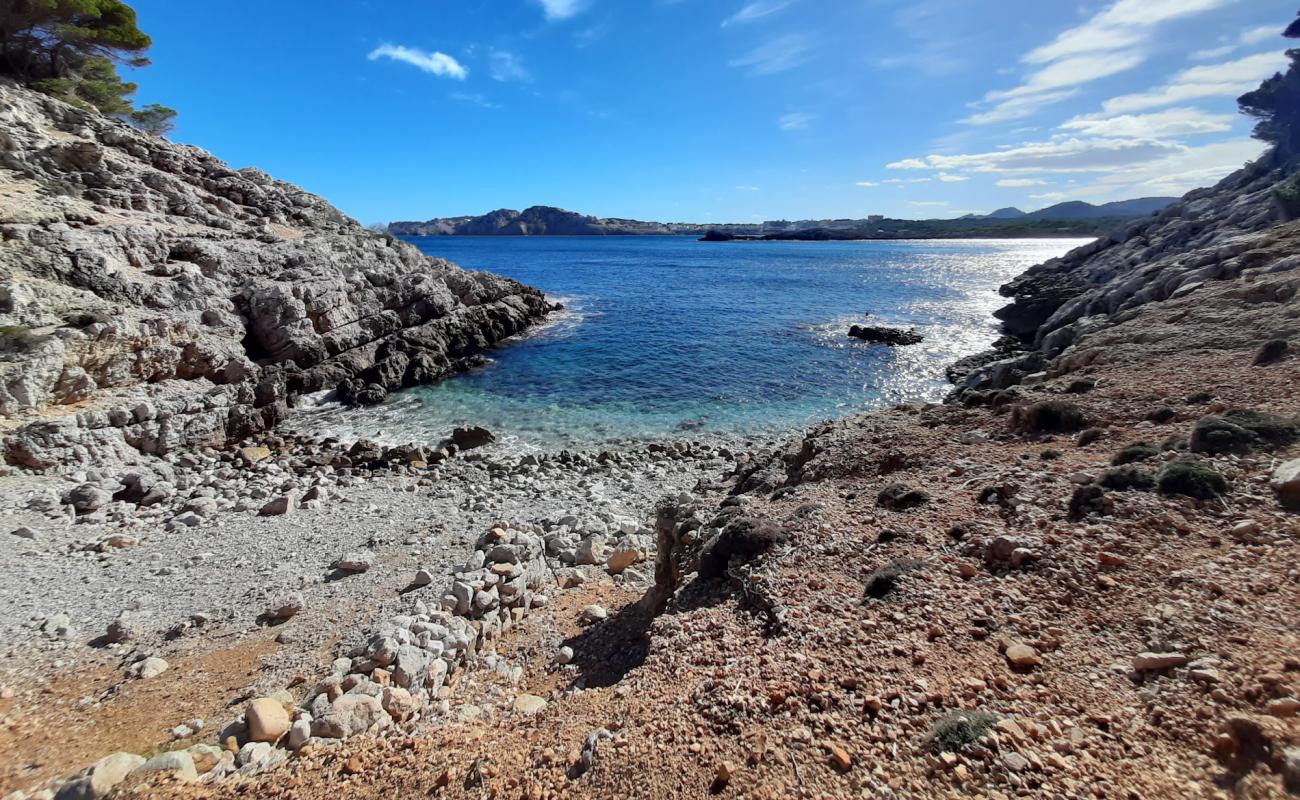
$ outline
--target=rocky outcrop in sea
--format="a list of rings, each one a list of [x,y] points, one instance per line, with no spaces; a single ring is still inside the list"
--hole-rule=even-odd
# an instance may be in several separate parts
[[[11,85],[0,85],[0,415],[15,423],[3,444],[6,461],[35,468],[168,452],[193,444],[218,444],[271,428],[304,395],[330,390],[346,403],[374,403],[401,387],[434,381],[475,363],[483,352],[541,319],[552,308],[540,291],[493,274],[466,271],[384,234],[367,230],[319,197],[253,168],[234,169],[200,148],[172,143],[102,116]]]

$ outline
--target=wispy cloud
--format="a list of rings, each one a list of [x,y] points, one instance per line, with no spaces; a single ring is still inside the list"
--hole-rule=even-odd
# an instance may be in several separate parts
[[[369,53],[368,59],[372,61],[385,58],[409,64],[431,74],[463,81],[468,75],[468,70],[453,57],[441,52],[424,50],[397,45],[383,44]]]
[[[916,207],[946,207],[950,205],[949,201],[909,201],[909,205]]]
[[[561,20],[570,18],[586,10],[591,5],[591,0],[535,0],[543,9],[547,20]]]
[[[1229,55],[1239,49],[1256,45],[1271,40],[1281,39],[1281,31],[1277,26],[1267,25],[1247,29],[1239,33],[1236,37],[1219,39],[1225,44],[1211,48],[1195,51],[1190,58],[1200,61],[1218,59]]]
[[[750,22],[761,19],[784,9],[790,5],[793,0],[756,0],[744,6],[735,13],[723,20],[721,24],[724,28],[734,24]]]
[[[1235,96],[1255,88],[1260,81],[1285,65],[1286,57],[1281,51],[1258,54],[1219,64],[1198,66],[1180,72],[1164,85],[1145,92],[1125,95],[1110,99],[1103,103],[1103,112],[1107,114],[1119,114],[1159,107],[1206,97]]]
[[[454,92],[449,96],[454,100],[478,106],[487,109],[501,109],[501,105],[491,101],[484,95],[480,93]]]
[[[879,186],[880,184],[876,182],[868,181],[859,181],[855,183],[855,186],[865,188],[870,188]]]
[[[783,115],[778,119],[778,124],[781,130],[790,131],[804,130],[808,128],[811,123],[815,119],[814,115],[803,112],[791,112]]]
[[[806,36],[798,34],[787,34],[762,44],[745,55],[727,62],[729,66],[744,69],[751,75],[767,75],[780,73],[797,67],[808,61],[813,47],[811,40]]]
[[[941,172],[936,176],[939,181],[947,183],[963,182],[970,180],[969,176],[956,175],[945,172]]]
[[[1091,115],[1075,117],[1062,124],[1060,128],[1077,132],[1081,135],[1090,135],[1106,137],[1157,138],[1227,132],[1231,130],[1236,117],[1228,114],[1213,114],[1193,107],[1182,107],[1149,114],[1108,116],[1104,115]]]
[[[1028,178],[1015,178],[1011,179],[1003,179],[996,181],[995,185],[999,188],[1024,188],[1047,185],[1046,181],[1040,179]]]
[[[500,82],[517,81],[526,82],[531,80],[531,74],[525,67],[520,57],[513,53],[508,51],[492,49],[489,53],[489,71],[492,78]]]
[[[1084,23],[1064,31],[1053,40],[1026,53],[1020,60],[1031,68],[1019,85],[1011,89],[990,91],[983,99],[989,107],[966,118],[965,122],[978,125],[997,123],[1031,116],[1044,107],[1067,99],[1082,85],[1132,69],[1145,62],[1154,29],[1164,23],[1224,6],[1233,0],[1117,0]]]
[[[1013,173],[1024,172],[1077,173],[1113,171],[1149,162],[1154,159],[1182,151],[1187,148],[1177,143],[1143,139],[1093,138],[1062,138],[1044,142],[1027,143],[1016,147],[973,154],[944,155],[936,154],[927,156],[924,160],[912,159],[888,165],[892,169],[916,169],[918,164],[931,169],[962,170],[979,173]]]

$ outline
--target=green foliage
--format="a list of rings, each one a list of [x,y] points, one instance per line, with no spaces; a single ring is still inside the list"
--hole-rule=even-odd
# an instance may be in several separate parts
[[[1086,419],[1081,409],[1075,404],[1059,400],[1048,400],[1015,409],[1012,420],[1014,426],[1022,432],[1030,434],[1061,433],[1077,431],[1084,427]]]
[[[1125,447],[1116,454],[1112,460],[1112,465],[1118,466],[1151,459],[1157,457],[1161,451],[1147,442],[1137,442]]]
[[[960,711],[948,715],[937,722],[930,732],[929,741],[931,751],[936,754],[947,752],[959,752],[964,748],[984,738],[998,720],[997,715],[982,711]]]
[[[175,110],[159,104],[154,103],[132,112],[129,116],[131,123],[143,131],[160,136],[166,136],[174,127],[174,120],[177,114]]]
[[[1105,472],[1100,480],[1100,485],[1107,489],[1122,491],[1147,491],[1156,487],[1156,480],[1149,472],[1133,466],[1123,466]]]
[[[149,37],[139,29],[135,10],[121,0],[3,0],[0,4],[0,74],[12,76],[30,87],[82,107],[94,107],[106,114],[131,121],[152,132],[166,132],[175,113],[159,105],[135,112],[130,98],[137,89],[136,84],[122,80],[117,71],[118,62],[140,67],[150,63],[142,54],[152,45]]]
[[[1232,410],[1220,415],[1213,415],[1201,418],[1194,426],[1190,440],[1190,449],[1194,452],[1203,452],[1212,454],[1235,453],[1245,453],[1254,450],[1285,447],[1300,440],[1300,421],[1294,418],[1269,413],[1250,410]]]
[[[1183,495],[1204,500],[1209,500],[1227,493],[1229,489],[1228,481],[1210,465],[1202,462],[1190,461],[1176,461],[1169,464],[1160,474],[1158,480],[1159,491],[1166,495]]]
[[[1300,172],[1275,185],[1272,190],[1273,195],[1278,204],[1282,209],[1288,219],[1294,219],[1300,216]]]
[[[897,559],[875,570],[868,575],[864,590],[864,600],[871,599],[883,599],[897,588],[903,576],[911,572],[924,568],[925,563],[915,559]]]

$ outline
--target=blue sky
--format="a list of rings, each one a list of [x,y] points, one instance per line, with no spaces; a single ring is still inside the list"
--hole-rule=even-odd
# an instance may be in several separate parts
[[[1284,65],[1282,29],[1295,15],[1296,0],[411,0],[224,0],[218,3],[134,0],[143,28],[154,37],[153,65],[137,74],[140,102],[165,102],[181,111],[174,139],[205,147],[237,167],[254,165],[324,196],[363,222],[419,219],[546,203],[598,215],[679,221],[738,221],[866,216],[944,217],[1014,205],[1030,209],[1073,198],[1095,202],[1181,192],[1213,181],[1260,153],[1247,120],[1236,115],[1235,97]]]

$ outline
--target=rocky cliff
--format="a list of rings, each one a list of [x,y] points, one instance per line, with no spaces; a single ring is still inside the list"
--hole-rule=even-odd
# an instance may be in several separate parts
[[[959,386],[970,389],[1001,389],[1047,367],[1054,358],[1057,371],[1124,357],[1132,348],[1121,347],[1112,330],[1143,316],[1142,324],[1124,328],[1142,337],[1126,343],[1145,350],[1196,347],[1230,349],[1257,347],[1261,341],[1300,335],[1300,313],[1297,309],[1300,223],[1289,219],[1278,200],[1278,189],[1294,179],[1298,162],[1271,151],[1211,188],[1194,190],[1150,219],[1143,219],[1025,272],[1000,290],[1013,301],[996,313],[1008,335],[1020,341],[1027,351],[986,355],[989,363],[960,379]],[[1159,333],[1146,324],[1165,307],[1186,307],[1192,314],[1205,314],[1218,303],[1234,316],[1213,327],[1174,325]],[[1273,309],[1267,313],[1251,314],[1251,308]]]
[[[245,435],[274,425],[299,396],[332,389],[344,402],[377,403],[391,390],[444,377],[544,316],[550,307],[539,291],[491,274],[465,271],[383,234],[368,231],[322,199],[254,168],[233,169],[200,148],[178,145],[23,89],[0,84],[0,409],[10,433],[4,444],[8,461],[38,467],[93,458],[152,453]]]

